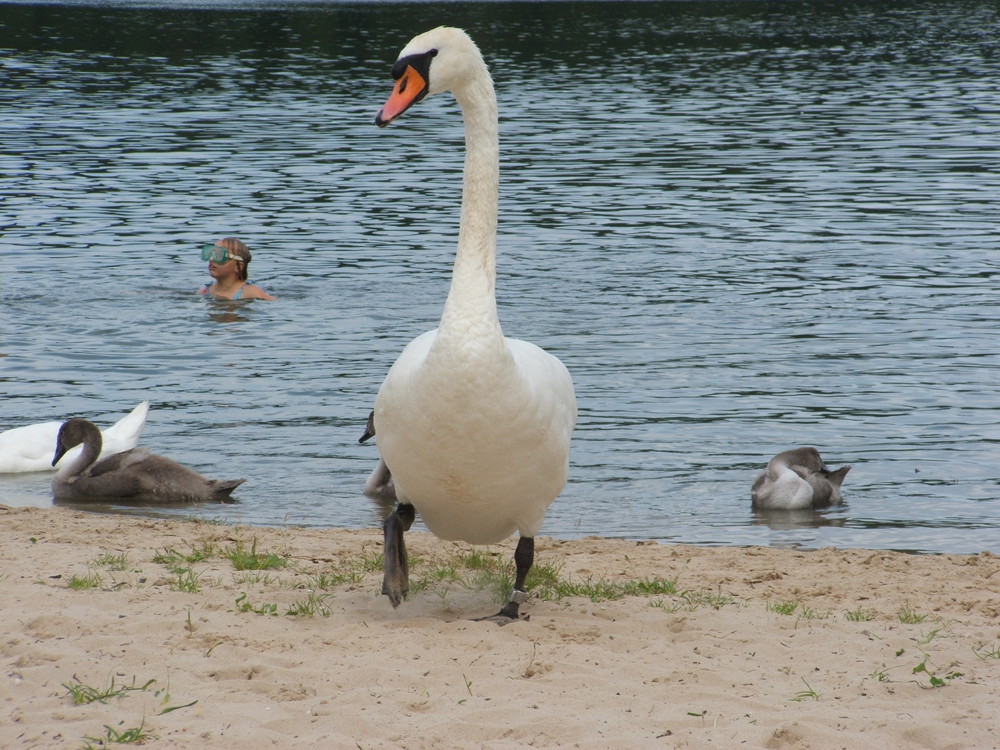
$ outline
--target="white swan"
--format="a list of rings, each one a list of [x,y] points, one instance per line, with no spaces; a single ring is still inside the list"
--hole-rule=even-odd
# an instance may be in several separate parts
[[[828,470],[815,447],[804,447],[782,452],[770,460],[766,471],[756,478],[751,491],[752,506],[760,509],[793,510],[823,507],[843,503],[840,488],[851,466],[847,465],[835,471]]]
[[[68,452],[55,468],[52,464],[53,451],[62,421],[51,421],[16,428],[0,433],[0,473],[48,471],[67,465],[80,454],[81,448],[76,448]],[[101,458],[133,448],[137,445],[145,424],[149,407],[149,401],[143,401],[128,414],[102,433],[103,446]]]
[[[50,486],[56,500],[85,502],[90,501],[112,501],[154,504],[223,501],[245,480],[220,480],[208,479],[171,459],[150,453],[146,448],[140,447],[112,455],[102,460],[98,458],[102,445],[101,431],[87,419],[75,418],[61,424],[54,446],[53,466],[72,448],[82,444],[80,456],[58,470]]]
[[[475,43],[460,29],[441,27],[415,37],[401,52],[393,68],[396,88],[376,117],[376,124],[384,127],[425,96],[452,90],[465,121],[466,148],[460,230],[451,286],[438,328],[419,336],[405,348],[388,373],[377,395],[374,418],[377,447],[392,477],[399,505],[385,520],[385,571],[383,591],[396,607],[408,591],[406,554],[402,536],[418,510],[428,529],[440,538],[479,544],[497,543],[518,531],[515,590],[497,618],[500,623],[518,618],[520,603],[526,598],[525,579],[533,561],[534,541],[546,511],[567,482],[570,439],[577,415],[573,384],[567,369],[558,359],[530,343],[504,337],[497,314],[494,290],[499,166],[498,119],[492,79]]]

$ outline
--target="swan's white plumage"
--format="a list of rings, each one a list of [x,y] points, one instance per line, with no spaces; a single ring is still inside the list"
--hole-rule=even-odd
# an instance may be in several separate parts
[[[757,508],[775,510],[797,510],[835,505],[844,502],[839,489],[851,466],[845,466],[835,471],[828,470],[816,448],[804,447],[781,452],[769,461],[766,471],[758,476],[751,489],[752,505]]]
[[[498,542],[516,532],[531,538],[539,531],[545,512],[567,481],[570,438],[576,419],[575,395],[569,372],[558,359],[529,342],[504,337],[498,318],[495,297],[495,270],[499,159],[496,101],[491,78],[475,44],[460,30],[441,27],[414,38],[400,54],[400,58],[437,49],[430,66],[429,95],[451,89],[461,107],[466,128],[466,154],[460,231],[452,282],[439,327],[414,339],[401,353],[382,384],[375,405],[376,444],[390,471],[399,500],[412,503],[429,529],[440,538],[481,544]]]
[[[66,453],[54,468],[52,462],[59,430],[63,422],[51,421],[16,428],[0,433],[0,473],[11,473],[58,470],[71,464],[82,450],[79,446]],[[102,458],[131,449],[137,445],[148,415],[149,401],[142,401],[130,413],[102,432],[103,447],[100,456]]]
[[[812,507],[813,490],[808,481],[795,472],[790,466],[778,463],[774,465],[769,464],[767,472],[755,483],[752,495],[753,502],[756,507],[785,510],[803,509]]]

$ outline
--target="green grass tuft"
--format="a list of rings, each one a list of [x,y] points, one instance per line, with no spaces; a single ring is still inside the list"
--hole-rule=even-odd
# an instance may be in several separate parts
[[[99,588],[103,585],[101,577],[97,572],[93,572],[85,576],[72,575],[67,582],[67,588],[74,590],[86,590],[95,588]]]
[[[189,565],[207,560],[215,555],[216,551],[211,542],[203,542],[199,548],[192,547],[190,551],[186,553],[181,553],[174,549],[166,549],[161,552],[155,553],[152,562],[166,565],[169,567],[175,567],[185,564]]]
[[[85,737],[84,750],[96,750],[100,748],[105,748],[110,744],[141,744],[152,737],[144,729],[144,721],[139,726],[123,729],[117,729],[105,724],[105,735],[101,737]],[[119,722],[118,726],[122,726],[125,722]]]
[[[249,599],[245,592],[236,598],[236,611],[241,612],[252,612],[256,614],[278,616],[278,605],[274,603],[253,604]]]
[[[105,703],[111,698],[119,697],[129,692],[138,691],[145,691],[156,681],[152,679],[138,687],[134,677],[131,685],[121,684],[116,683],[113,675],[108,685],[98,688],[84,684],[78,680],[73,684],[61,684],[66,689],[68,694],[76,705],[82,705],[96,702]]]
[[[233,576],[233,583],[240,585],[250,585],[269,586],[276,583],[280,580],[269,573],[265,573],[257,570],[244,572]]]
[[[807,689],[796,694],[791,700],[796,701],[812,700],[819,701],[821,696],[806,682],[804,678],[801,678]]]
[[[202,575],[189,568],[177,568],[172,571],[172,576],[164,578],[170,590],[188,593],[196,593],[200,591],[200,586],[199,582]]]
[[[929,616],[926,614],[919,614],[907,605],[899,609],[898,616],[899,621],[904,624],[918,624],[924,621]]]
[[[242,541],[237,541],[234,545],[223,552],[222,556],[228,558],[237,571],[251,570],[272,570],[287,567],[289,560],[288,556],[264,551],[258,551],[256,536],[248,549]]]
[[[766,607],[767,611],[783,615],[792,615],[799,606],[799,601],[790,601],[767,602]]]
[[[309,593],[305,599],[296,602],[289,606],[285,614],[288,616],[301,617],[313,617],[315,616],[330,617],[331,611],[325,603],[328,595],[324,594]]]
[[[857,609],[850,611],[845,611],[845,616],[848,621],[858,622],[874,620],[877,616],[877,614],[874,610],[858,607]]]
[[[123,571],[129,569],[129,562],[125,553],[113,554],[109,552],[98,557],[95,561],[96,565],[108,567],[111,571]]]
[[[980,660],[985,661],[989,659],[1000,659],[1000,644],[994,645],[988,645],[984,643],[973,648],[973,652]]]

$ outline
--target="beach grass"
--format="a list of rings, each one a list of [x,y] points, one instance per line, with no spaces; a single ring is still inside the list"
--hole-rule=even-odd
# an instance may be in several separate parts
[[[766,610],[773,613],[787,616],[793,614],[799,606],[800,602],[791,600],[784,600],[786,601],[768,602],[765,606]]]
[[[96,750],[107,747],[112,744],[142,744],[147,740],[151,739],[151,735],[144,730],[145,723],[143,720],[138,727],[130,727],[122,729],[118,729],[109,725],[104,725],[105,733],[103,737],[94,737],[88,736],[84,738],[85,742],[82,750]],[[124,720],[118,724],[119,728],[124,725]]]
[[[75,590],[87,590],[102,587],[103,581],[100,575],[96,572],[92,572],[82,576],[78,575],[71,575],[66,584],[68,589]]]
[[[200,590],[200,580],[203,574],[190,568],[180,568],[171,571],[171,575],[164,579],[171,590],[179,591],[189,593],[198,593]]]
[[[113,571],[122,571],[127,570],[130,566],[126,553],[120,553],[116,554],[108,552],[95,559],[94,564],[99,566],[106,567]]]
[[[987,661],[990,659],[1000,659],[1000,643],[991,645],[983,644],[973,648],[973,653],[982,661]]]
[[[222,556],[230,561],[235,570],[241,571],[252,570],[273,570],[287,567],[289,560],[289,555],[262,550],[258,550],[256,537],[254,537],[249,547],[241,540],[236,541],[233,545],[221,552]]]
[[[908,604],[905,605],[898,611],[897,616],[900,622],[904,624],[918,624],[927,619],[928,615],[926,614],[920,614],[914,610],[908,605]]]
[[[141,685],[137,685],[135,676],[131,684],[117,683],[113,675],[106,686],[96,687],[82,683],[78,679],[73,683],[66,683],[61,686],[67,690],[67,694],[76,705],[83,705],[95,702],[107,703],[109,699],[123,696],[129,692],[146,690],[156,681],[152,679]]]
[[[62,684],[75,705],[86,705],[94,703],[107,704],[113,699],[121,699],[132,693],[148,693],[159,699],[162,707],[156,714],[160,716],[197,704],[197,700],[173,706],[169,705],[171,698],[169,687],[155,689],[156,679],[149,679],[141,684],[134,675],[130,683],[118,682],[113,675],[106,685],[98,687],[85,684],[74,676],[74,682]],[[103,736],[87,736],[83,738],[83,750],[96,750],[119,744],[142,744],[154,738],[146,729],[145,716],[137,726],[127,726],[123,719],[114,726],[105,723]]]
[[[854,610],[849,611],[845,611],[845,617],[848,621],[857,622],[865,622],[874,620],[877,616],[877,612],[875,610],[859,607]]]
[[[155,553],[152,560],[155,563],[167,565],[169,567],[177,566],[182,563],[189,564],[193,564],[207,560],[215,556],[216,552],[214,545],[210,542],[203,542],[197,547],[191,546],[190,551],[185,553],[179,552],[175,549],[171,548]]]
[[[170,573],[163,580],[174,590],[197,593],[205,582],[193,564],[227,558],[238,573],[231,578],[234,585],[257,587],[266,591],[278,588],[302,589],[310,592],[304,598],[286,605],[274,600],[259,600],[248,592],[240,592],[235,602],[235,611],[274,616],[329,616],[329,596],[339,588],[363,585],[383,570],[382,550],[362,552],[358,556],[338,561],[318,571],[302,566],[291,567],[291,555],[261,548],[254,537],[250,542],[238,539],[229,546],[219,546],[209,540],[190,544],[186,552],[169,547],[155,553],[153,562],[165,565]],[[684,589],[677,578],[615,575],[567,576],[560,564],[542,561],[533,565],[525,585],[531,595],[543,601],[558,602],[578,596],[597,603],[631,597],[645,597],[651,606],[669,612],[747,604],[719,590]],[[515,576],[515,565],[507,552],[488,547],[457,547],[445,552],[427,555],[411,554],[409,562],[411,573],[410,596],[427,591],[446,599],[453,587],[489,592],[493,600],[502,603],[509,598]],[[799,609],[800,618],[811,619],[829,616],[807,608],[800,609],[800,602],[768,603],[774,612],[789,614]],[[272,573],[279,570],[288,570],[290,575],[280,578]]]
[[[802,701],[809,700],[820,701],[820,694],[814,690],[804,678],[800,678],[806,686],[806,690],[801,691],[794,696],[791,700],[796,701]]]

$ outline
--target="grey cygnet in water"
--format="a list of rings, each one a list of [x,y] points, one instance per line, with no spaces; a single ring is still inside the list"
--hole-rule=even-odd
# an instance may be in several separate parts
[[[384,461],[380,458],[376,467],[369,476],[365,483],[363,490],[365,495],[377,500],[388,501],[397,501],[394,482],[390,471]],[[365,431],[358,443],[363,443],[375,436],[374,415],[373,409],[368,417]]]
[[[77,501],[118,501],[146,503],[218,502],[228,500],[233,490],[246,480],[219,480],[209,479],[169,458],[153,454],[142,446],[98,460],[103,445],[100,430],[87,419],[75,418],[62,423],[57,437],[55,454],[52,463],[56,464],[65,452],[80,444],[84,446],[79,456],[67,466],[60,468],[51,484],[54,499]]]
[[[824,507],[843,503],[840,486],[852,466],[848,465],[834,471],[827,468],[816,449],[812,447],[804,447],[782,452],[771,459],[766,470],[754,482],[751,493],[753,508],[790,510]]]

